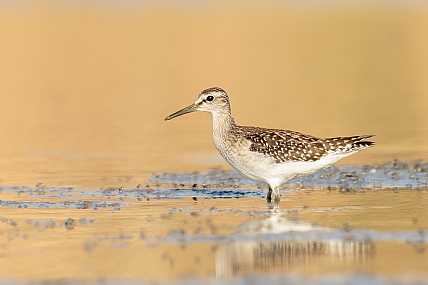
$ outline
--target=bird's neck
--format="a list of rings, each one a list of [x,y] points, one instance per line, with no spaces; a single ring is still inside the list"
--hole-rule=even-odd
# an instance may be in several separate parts
[[[230,112],[220,112],[216,113],[212,113],[213,129],[213,134],[214,142],[216,145],[222,141],[225,142],[229,133],[236,125],[232,116]]]

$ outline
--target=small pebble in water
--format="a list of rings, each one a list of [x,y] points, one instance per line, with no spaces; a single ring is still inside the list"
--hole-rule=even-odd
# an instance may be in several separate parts
[[[378,180],[374,180],[374,184],[373,185],[375,190],[381,190],[382,188],[382,183]]]
[[[67,229],[69,230],[74,229],[75,224],[74,219],[70,218],[68,218],[65,222],[64,224]]]

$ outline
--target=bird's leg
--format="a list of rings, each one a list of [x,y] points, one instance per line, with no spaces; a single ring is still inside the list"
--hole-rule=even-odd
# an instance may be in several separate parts
[[[272,197],[272,189],[270,185],[268,185],[268,191],[266,199],[268,203],[271,203]]]
[[[274,193],[275,199],[274,197],[275,204],[279,204],[280,200],[279,186],[275,187],[274,188]]]

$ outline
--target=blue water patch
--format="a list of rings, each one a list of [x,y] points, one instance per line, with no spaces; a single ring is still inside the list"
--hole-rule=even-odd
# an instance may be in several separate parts
[[[385,187],[391,188],[395,187],[412,189],[416,188],[428,189],[428,164],[422,161],[406,162],[396,161],[383,164],[361,165],[348,165],[334,166],[318,171],[311,175],[298,178],[289,181],[285,186],[311,187],[339,187],[343,190],[347,190],[361,188],[379,190]],[[161,174],[155,174],[147,181],[155,183],[175,183],[179,185],[193,184],[197,187],[201,187],[224,186],[229,187],[246,185],[261,186],[266,187],[261,183],[255,182],[244,177],[234,170],[226,171],[218,169],[212,169],[214,170],[204,173],[195,172],[191,173],[173,174],[169,173]]]

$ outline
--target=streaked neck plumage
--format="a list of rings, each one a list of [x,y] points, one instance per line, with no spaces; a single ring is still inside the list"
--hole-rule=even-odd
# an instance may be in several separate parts
[[[219,150],[222,148],[227,147],[227,140],[231,131],[233,131],[236,125],[232,116],[231,117],[231,112],[230,107],[222,110],[218,110],[211,112],[213,127],[213,136],[214,142],[216,146]]]

